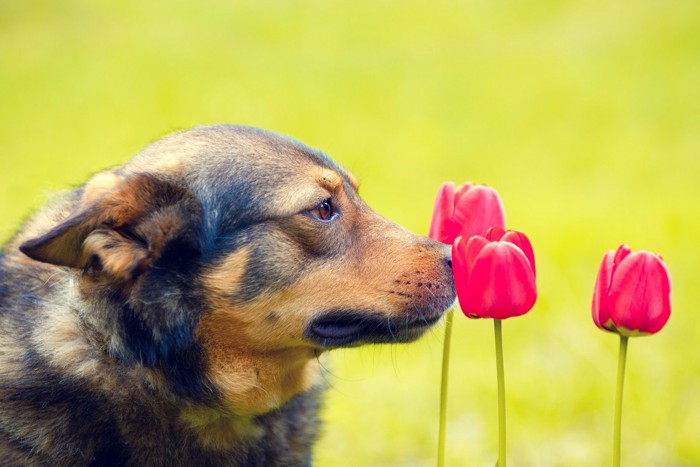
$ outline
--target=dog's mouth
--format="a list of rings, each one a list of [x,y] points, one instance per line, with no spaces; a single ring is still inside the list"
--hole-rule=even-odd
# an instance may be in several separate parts
[[[324,313],[319,317],[312,321],[308,328],[307,337],[314,342],[328,348],[355,346],[370,343],[400,343],[414,341],[419,337],[430,327],[440,320],[443,312],[432,312],[422,315],[418,312],[411,315],[391,317],[369,311],[349,310],[332,310]]]

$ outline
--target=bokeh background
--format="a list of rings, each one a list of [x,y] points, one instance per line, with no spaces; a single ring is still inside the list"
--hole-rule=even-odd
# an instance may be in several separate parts
[[[78,184],[99,169],[122,162],[147,143],[171,131],[203,123],[224,122],[248,124],[291,135],[332,155],[361,179],[361,194],[377,211],[416,232],[427,233],[434,196],[442,180],[485,182],[499,190],[507,209],[507,226],[526,232],[533,241],[538,265],[539,300],[531,314],[504,323],[506,365],[509,461],[513,466],[597,466],[609,464],[618,339],[595,328],[589,316],[592,290],[602,253],[621,243],[663,254],[673,276],[673,316],[661,334],[631,340],[624,403],[623,462],[631,466],[691,466],[700,464],[700,293],[698,282],[700,218],[700,4],[697,0],[465,1],[272,1],[0,0],[0,240],[7,240],[25,217],[55,191]],[[323,435],[315,451],[316,466],[430,466],[435,460],[442,331],[440,326],[416,344],[336,351],[332,354]],[[492,322],[468,320],[459,315],[455,323],[449,406],[447,460],[453,466],[492,466],[496,458],[496,393]]]

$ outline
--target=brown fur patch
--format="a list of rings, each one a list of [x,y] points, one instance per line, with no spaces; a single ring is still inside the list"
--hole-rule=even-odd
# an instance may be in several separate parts
[[[241,312],[231,311],[229,297],[239,288],[248,260],[248,251],[244,249],[229,256],[213,269],[205,274],[204,285],[211,293],[209,297],[214,311],[203,318],[198,330],[208,361],[210,380],[223,391],[227,406],[238,415],[257,415],[279,406],[300,392],[307,390],[316,383],[319,373],[314,350],[304,347],[283,348],[269,347],[264,341],[260,347],[261,338],[251,328],[257,321],[264,321],[264,315],[257,315],[257,310],[241,306]],[[283,321],[278,328],[286,328]]]
[[[328,190],[330,194],[335,194],[341,189],[342,185],[342,178],[336,173],[327,169],[323,169],[319,168],[318,171],[319,172],[316,176],[318,184],[327,190]]]
[[[259,415],[281,406],[294,396],[310,389],[320,381],[320,364],[315,358],[316,352],[309,348],[293,348],[274,351],[252,351],[245,348],[245,344],[236,343],[235,322],[225,313],[217,313],[206,317],[200,326],[203,345],[207,353],[210,379],[223,394],[224,403],[231,412],[239,416]]]
[[[248,264],[249,251],[247,248],[243,248],[227,256],[219,263],[203,273],[203,282],[206,288],[212,292],[211,298],[214,309],[224,308],[228,305],[227,297],[239,289]]]
[[[98,229],[89,234],[83,243],[83,254],[89,256],[93,255],[99,259],[102,270],[115,278],[122,280],[127,280],[131,279],[136,271],[144,266],[148,257],[148,250],[141,244],[135,241],[127,239],[115,231],[102,229]]]

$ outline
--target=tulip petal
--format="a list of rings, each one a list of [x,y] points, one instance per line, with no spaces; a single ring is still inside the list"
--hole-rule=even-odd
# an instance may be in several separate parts
[[[471,269],[478,254],[489,242],[483,237],[476,236],[466,240],[462,237],[458,237],[453,245],[452,252],[452,264],[455,287],[462,311],[468,317],[472,318],[479,317],[469,313],[468,303],[462,301],[462,297],[466,297],[471,273]]]
[[[499,241],[502,239],[506,232],[503,228],[498,226],[495,226],[488,229],[485,236],[489,241]]]
[[[484,235],[488,229],[495,226],[505,228],[505,218],[503,205],[496,191],[489,187],[481,185],[477,185],[470,188],[461,194],[455,205],[454,210],[453,218],[457,224],[461,226],[461,235],[467,239],[475,235]]]
[[[452,266],[455,288],[459,299],[465,295],[468,282],[469,282],[469,275],[467,257],[467,243],[469,242],[462,237],[458,237],[455,241],[452,247],[452,251],[451,255],[452,259]],[[466,309],[460,301],[460,307],[466,315]]]
[[[508,242],[491,242],[483,247],[474,262],[467,287],[459,297],[461,306],[467,314],[498,319],[504,319],[527,313],[535,303],[537,294],[534,274],[524,253],[514,245]]]
[[[613,330],[608,323],[610,319],[610,313],[607,304],[608,293],[612,279],[612,273],[614,264],[615,252],[611,250],[604,255],[596,280],[594,291],[592,306],[592,316],[595,323],[599,328],[606,330]]]
[[[459,202],[459,201],[463,194],[470,190],[474,185],[470,182],[465,182],[465,183],[461,185],[455,190],[454,199],[454,206],[456,206]]]
[[[448,244],[452,244],[459,234],[460,226],[453,221],[454,208],[454,201],[455,195],[453,182],[445,182],[439,188],[433,212],[429,233],[429,237],[440,242]]]
[[[481,251],[489,242],[486,238],[479,236],[473,236],[468,240],[465,252],[465,256],[467,267],[468,274],[471,276],[471,271],[475,262],[477,257]]]
[[[615,252],[613,266],[611,273],[613,276],[615,273],[615,271],[621,262],[631,253],[631,248],[624,244],[621,244]]]
[[[670,277],[666,267],[659,257],[645,251],[627,254],[613,273],[612,282],[609,293],[609,298],[611,318],[616,327],[628,330],[651,334],[655,333],[662,329],[670,317]]]
[[[513,230],[509,230],[502,236],[501,240],[509,242],[515,245],[523,252],[530,263],[533,273],[536,277],[536,268],[535,263],[534,252],[531,243],[528,238],[524,233],[517,231]]]

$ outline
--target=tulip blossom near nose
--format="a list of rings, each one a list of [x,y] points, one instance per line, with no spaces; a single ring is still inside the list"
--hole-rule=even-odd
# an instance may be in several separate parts
[[[537,296],[535,277],[535,262],[532,246],[526,235],[517,231],[505,231],[500,228],[490,228],[485,237],[475,236],[468,239],[458,238],[452,248],[453,271],[458,299],[464,314],[471,318],[483,318],[504,319],[525,314],[533,307]]]
[[[512,230],[506,231],[499,227],[491,227],[484,236],[476,235],[469,238],[458,237],[453,245],[452,252],[453,271],[458,300],[464,314],[471,318],[494,318],[497,365],[499,445],[498,467],[506,467],[506,435],[505,390],[502,337],[502,319],[523,315],[532,309],[537,299],[535,258],[530,241],[524,233]]]
[[[670,277],[667,269],[660,256],[644,251],[634,253],[625,245],[621,245],[616,251],[610,251],[604,256],[596,282],[592,307],[593,320],[599,328],[628,336],[645,335],[653,334],[661,330],[668,320],[671,312],[670,299]]]
[[[456,188],[453,182],[446,182],[440,187],[436,200],[428,237],[446,244],[451,245],[458,236],[468,238],[475,235],[484,235],[489,228],[494,227],[505,228],[505,217],[503,205],[498,194],[493,188],[483,185],[475,185],[470,182],[465,183]]]
[[[661,330],[669,319],[671,313],[670,298],[670,275],[660,256],[644,251],[634,253],[625,245],[620,245],[616,251],[610,251],[605,254],[599,270],[594,290],[592,305],[592,317],[599,329],[619,333],[620,339],[613,433],[613,467],[619,467],[621,458],[621,423],[622,399],[627,350],[629,337],[654,334]]]

